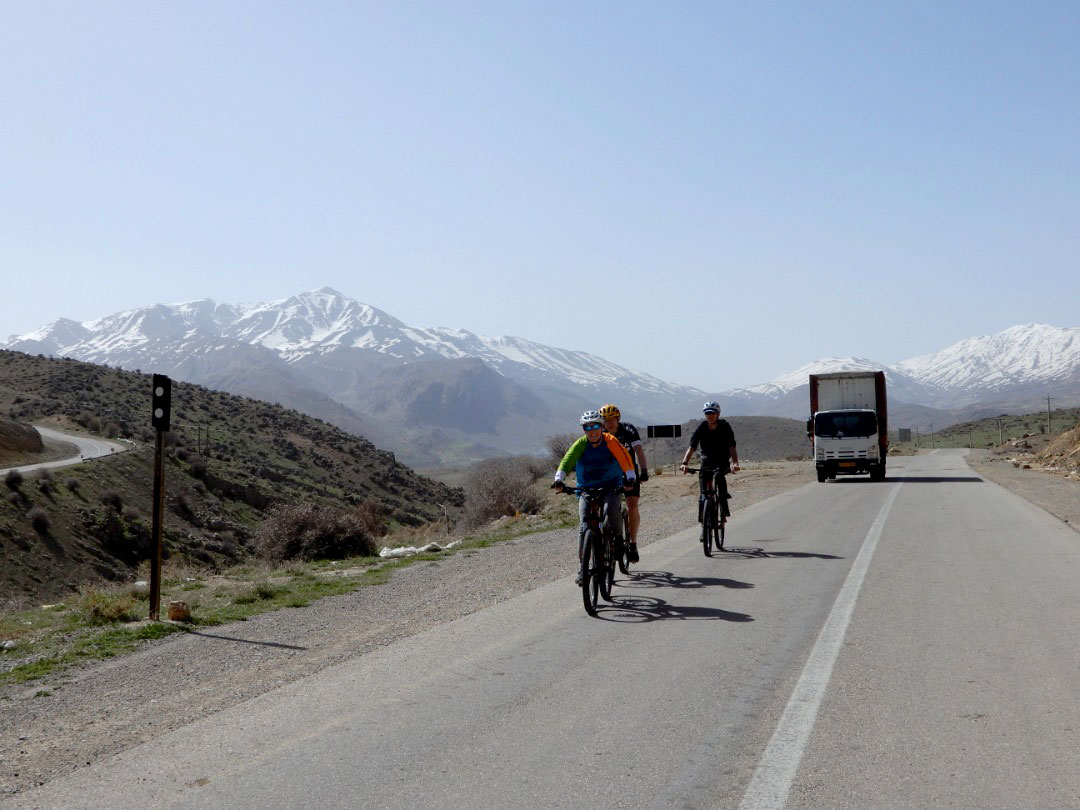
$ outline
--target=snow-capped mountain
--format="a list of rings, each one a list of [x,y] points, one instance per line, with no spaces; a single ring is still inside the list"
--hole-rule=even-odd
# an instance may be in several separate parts
[[[129,310],[84,323],[60,320],[26,335],[12,337],[3,348],[61,356],[128,369],[152,369],[184,380],[277,402],[311,413],[349,430],[366,424],[369,436],[407,456],[422,440],[433,458],[410,457],[412,464],[444,460],[439,447],[465,448],[464,453],[491,454],[501,450],[540,451],[545,436],[564,431],[583,410],[614,399],[639,421],[681,420],[690,401],[700,402],[706,395],[695,388],[670,384],[651,375],[635,372],[588,353],[547,346],[517,337],[486,337],[461,329],[412,327],[375,308],[325,288],[274,302],[232,305],[203,300]],[[434,439],[416,427],[426,421],[438,433]],[[344,408],[346,414],[330,406],[329,400]]]
[[[725,392],[727,396],[743,395],[748,398],[760,397],[773,398],[781,397],[795,390],[805,388],[810,374],[821,374],[842,371],[886,371],[890,391],[895,398],[910,402],[930,402],[940,393],[939,389],[927,385],[915,377],[897,369],[868,359],[851,357],[847,358],[824,358],[782,375],[766,383]]]
[[[988,392],[1005,392],[1015,387],[1066,382],[1080,370],[1080,327],[1061,328],[1040,324],[1017,325],[993,335],[969,338],[938,352],[921,356],[896,364],[895,369],[960,398],[968,394],[977,394],[983,399]]]
[[[1051,387],[1060,407],[1080,402],[1080,329],[1033,324],[1012,327],[993,335],[970,338],[937,352],[908,360],[890,366],[864,358],[823,358],[762,384],[723,392],[730,411],[798,417],[805,410],[808,375],[844,371],[886,371],[890,400],[952,412],[936,418],[939,425],[989,410],[1005,411],[1039,407]]]
[[[194,351],[216,341],[221,347],[231,342],[260,346],[275,351],[289,364],[314,356],[327,356],[344,349],[362,349],[382,355],[393,363],[439,358],[478,358],[509,378],[544,379],[551,385],[592,388],[618,386],[632,397],[640,395],[682,399],[704,395],[695,388],[667,383],[655,377],[623,368],[589,353],[550,347],[517,337],[484,337],[462,329],[411,327],[375,308],[355,301],[328,287],[274,302],[232,306],[204,300],[126,311],[81,324],[62,319],[29,334],[11,337],[4,347],[25,351],[30,350],[129,368],[137,355],[146,364],[163,358],[158,354]]]
[[[461,329],[413,327],[327,287],[274,302],[232,305],[203,300],[130,310],[80,324],[64,318],[26,335],[12,337],[2,348],[62,356],[129,369],[152,369],[184,380],[284,403],[352,430],[363,429],[402,448],[423,445],[432,458],[447,460],[440,448],[455,447],[467,455],[540,449],[544,436],[563,431],[576,414],[603,401],[615,401],[637,421],[681,421],[709,394],[626,369],[589,353],[542,345],[519,337],[486,337]],[[713,394],[730,415],[768,415],[806,418],[808,374],[848,370],[885,370],[892,405],[907,407],[905,419],[914,426],[922,419],[942,425],[983,409],[1015,410],[1037,404],[1052,383],[1056,405],[1080,404],[1080,329],[1032,324],[962,341],[938,352],[888,366],[863,357],[823,358],[760,385]],[[429,421],[423,432],[409,426]]]

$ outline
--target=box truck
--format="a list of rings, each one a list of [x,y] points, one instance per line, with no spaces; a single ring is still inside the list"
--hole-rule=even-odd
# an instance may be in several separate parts
[[[871,372],[844,372],[809,375],[811,417],[806,426],[812,443],[818,482],[841,475],[869,474],[872,480],[884,480],[888,445],[888,430],[885,374],[881,371]]]

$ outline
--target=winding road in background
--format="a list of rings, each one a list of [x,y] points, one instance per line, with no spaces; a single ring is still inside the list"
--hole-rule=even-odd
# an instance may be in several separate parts
[[[5,468],[0,468],[0,474],[4,474],[11,470],[22,472],[31,472],[36,470],[61,467],[76,464],[86,460],[126,451],[132,449],[129,445],[98,438],[70,434],[53,429],[35,425],[34,427],[45,440],[73,445],[74,449],[72,455],[63,459]]]
[[[887,480],[846,479],[803,487],[747,508],[732,521],[726,553],[705,559],[694,526],[648,545],[630,579],[619,577],[614,603],[590,619],[568,578],[364,654],[215,714],[9,800],[6,807],[204,808],[505,807],[761,808],[1080,807],[1080,535],[1051,515],[973,473],[960,450],[935,453],[892,460]]]

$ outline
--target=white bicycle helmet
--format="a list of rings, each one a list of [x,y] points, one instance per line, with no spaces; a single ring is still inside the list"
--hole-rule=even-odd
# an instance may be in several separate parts
[[[704,414],[714,413],[719,414],[721,411],[720,405],[715,401],[709,401],[704,404],[702,411]]]
[[[580,418],[580,423],[582,427],[592,424],[596,424],[603,425],[604,419],[597,410],[590,410],[583,413]]]

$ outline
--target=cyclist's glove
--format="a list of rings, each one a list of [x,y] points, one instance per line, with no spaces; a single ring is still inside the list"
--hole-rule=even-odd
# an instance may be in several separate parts
[[[561,492],[561,491],[565,490],[565,485],[562,480],[556,480],[551,484],[551,488]]]
[[[647,482],[649,478],[649,476],[647,468],[642,468],[638,476],[637,480],[642,483]]]

